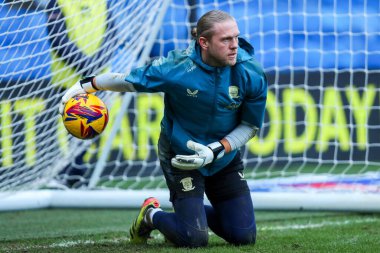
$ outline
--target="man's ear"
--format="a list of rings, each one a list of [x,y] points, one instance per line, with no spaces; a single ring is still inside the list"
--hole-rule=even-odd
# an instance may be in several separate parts
[[[198,39],[199,44],[202,49],[207,50],[209,43],[208,45],[208,40],[204,37],[199,37],[199,41]]]

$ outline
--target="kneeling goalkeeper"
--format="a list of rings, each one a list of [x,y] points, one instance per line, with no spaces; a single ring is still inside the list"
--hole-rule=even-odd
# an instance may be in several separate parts
[[[181,247],[199,247],[206,246],[208,242],[208,228],[231,244],[239,245],[256,243],[256,226],[253,206],[249,189],[243,173],[244,167],[238,150],[251,139],[262,125],[267,95],[267,82],[264,72],[255,59],[252,46],[239,36],[239,30],[235,19],[225,12],[214,10],[203,15],[198,21],[195,38],[185,51],[175,50],[169,53],[167,58],[160,58],[148,65],[134,70],[128,75],[110,73],[83,79],[68,90],[62,99],[61,112],[64,104],[73,96],[85,92],[89,93],[104,90],[123,92],[164,92],[165,113],[161,123],[161,131],[158,147],[158,156],[170,193],[170,200],[173,204],[174,212],[165,212],[160,209],[159,201],[153,197],[147,198],[142,205],[140,212],[130,230],[131,243],[146,243],[153,229],[157,229],[172,243]],[[204,205],[204,193],[212,205]]]

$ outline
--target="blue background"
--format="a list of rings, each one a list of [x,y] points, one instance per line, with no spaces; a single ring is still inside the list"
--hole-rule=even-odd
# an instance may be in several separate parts
[[[236,17],[242,36],[246,37],[254,45],[257,57],[266,70],[278,69],[287,71],[297,69],[317,70],[350,69],[380,69],[380,6],[378,0],[356,1],[307,1],[307,5],[302,1],[249,1],[245,5],[239,1],[232,5],[224,1],[219,1],[218,8],[229,12]],[[0,82],[50,78],[50,64],[51,60],[49,52],[50,44],[47,38],[46,23],[47,19],[45,14],[39,11],[32,11],[11,9],[0,0]],[[175,0],[166,13],[163,25],[157,38],[169,42],[164,44],[155,43],[150,56],[166,55],[168,51],[174,48],[186,48],[189,38],[189,29],[186,24],[190,11],[183,6],[186,1]],[[198,18],[207,11],[215,8],[214,1],[206,0],[196,13]],[[112,0],[111,5],[118,1]],[[178,39],[173,41],[173,35]]]

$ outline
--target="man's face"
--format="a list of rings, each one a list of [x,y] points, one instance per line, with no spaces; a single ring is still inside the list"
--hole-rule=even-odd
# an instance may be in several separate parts
[[[206,47],[202,47],[204,50],[202,57],[206,64],[217,67],[232,66],[236,64],[237,51],[238,47],[238,42],[239,30],[237,25],[234,20],[227,20],[222,23],[216,23],[214,26],[214,32],[210,40],[205,39],[205,43]]]

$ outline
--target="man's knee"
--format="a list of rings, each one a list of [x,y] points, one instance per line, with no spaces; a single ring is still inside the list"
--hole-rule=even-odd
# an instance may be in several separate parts
[[[188,229],[187,228],[186,233],[183,234],[181,245],[177,245],[181,247],[185,247],[194,248],[203,247],[207,246],[208,242],[208,231],[206,230],[199,230],[192,228],[193,229]]]
[[[228,238],[228,242],[235,245],[240,245],[255,244],[256,240],[256,229],[235,229],[231,234],[230,238]]]

